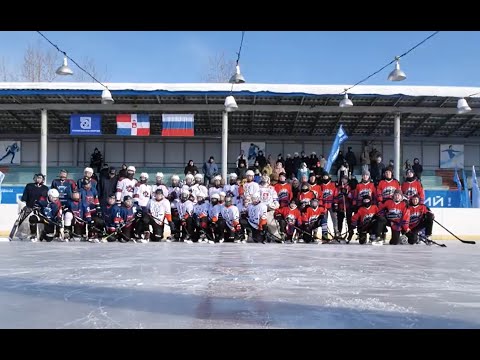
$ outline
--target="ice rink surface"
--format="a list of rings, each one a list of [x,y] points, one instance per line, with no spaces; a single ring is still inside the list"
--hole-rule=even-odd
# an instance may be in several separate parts
[[[322,245],[300,244],[289,245],[269,244],[197,244],[169,243],[129,244],[54,243],[0,242],[0,328],[221,328],[480,328],[480,246],[446,240],[447,248],[421,245],[415,246]]]

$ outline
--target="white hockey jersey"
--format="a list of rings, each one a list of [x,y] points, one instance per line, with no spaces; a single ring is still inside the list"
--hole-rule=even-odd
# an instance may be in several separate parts
[[[215,218],[217,221],[220,217],[224,206],[223,204],[219,204],[213,205],[215,206],[210,205],[208,216],[209,214],[209,219],[213,220]]]
[[[194,209],[193,211],[195,215],[199,218],[208,217],[210,206],[210,204],[204,201],[202,204],[198,204],[198,203],[194,205]]]
[[[178,206],[177,206],[180,201],[181,188],[179,187],[169,187],[168,190],[168,198],[169,196],[172,200],[171,201],[171,208],[178,208]]]
[[[141,207],[145,207],[147,206],[150,199],[151,198],[152,190],[151,186],[147,184],[143,184],[139,182],[137,182],[134,189],[134,196],[133,194],[134,201],[138,201],[138,205]]]
[[[238,209],[235,205],[231,205],[227,207],[223,206],[221,214],[226,223],[226,224],[229,228],[233,230],[235,226],[239,223],[239,211]]]
[[[215,194],[219,194],[224,191],[222,187],[216,188],[218,187],[211,187],[208,189],[208,193],[210,198]]]
[[[246,182],[243,186],[244,193],[243,196],[244,198],[248,196],[251,197],[256,193],[258,193],[260,189],[259,184],[253,181],[249,182]]]
[[[133,198],[135,186],[138,180],[134,179],[125,178],[117,182],[116,199],[118,201],[123,201],[124,196],[130,196]]]
[[[193,202],[189,200],[182,202],[181,201],[177,204],[177,208],[179,215],[180,219],[184,219],[192,216],[193,214]]]
[[[267,209],[275,210],[279,207],[278,196],[276,191],[271,187],[260,187],[260,198],[261,202],[267,205]]]
[[[206,194],[205,195],[206,198],[208,195],[208,190],[204,185],[198,184],[196,184],[191,187],[191,190],[192,194],[195,198],[195,202],[196,200],[196,196],[200,193]]]
[[[240,202],[239,196],[238,185],[236,184],[232,185],[228,184],[224,186],[223,191],[228,195],[229,192],[233,194],[232,202],[235,206],[236,205]]]
[[[159,201],[155,199],[151,199],[148,204],[147,206],[149,214],[153,215],[154,219],[155,222],[159,225],[163,225],[164,221],[165,215],[170,214],[171,214],[171,209],[170,202],[165,198]],[[166,223],[168,222],[168,218],[165,222]]]
[[[249,223],[253,228],[258,230],[259,228],[260,221],[262,220],[266,221],[267,217],[267,205],[261,202],[256,205],[253,204],[249,205],[247,209],[248,213],[248,221]]]
[[[166,186],[162,184],[160,185],[154,184],[156,185],[152,185],[152,194],[153,196],[158,188],[160,188],[161,189],[163,194],[164,194],[164,197],[167,197],[169,195],[169,191]]]

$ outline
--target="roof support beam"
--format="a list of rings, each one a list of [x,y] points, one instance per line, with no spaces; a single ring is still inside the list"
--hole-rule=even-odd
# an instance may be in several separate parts
[[[410,136],[423,125],[426,121],[432,117],[432,115],[430,114],[428,115],[427,115],[419,122],[413,128],[406,136]]]
[[[456,115],[456,113],[449,116],[440,122],[439,121],[439,125],[434,128],[427,136],[429,137],[433,135],[439,130],[451,119]]]
[[[448,137],[452,135],[454,133],[459,130],[472,120],[476,118],[477,117],[476,115],[472,115],[467,119],[459,126],[455,128],[446,135]]]
[[[373,131],[391,114],[387,113],[386,113],[370,128],[367,134],[368,136],[372,135]]]
[[[97,104],[52,104],[40,103],[38,104],[0,104],[0,110],[24,111],[33,110],[37,111],[43,108],[48,110],[65,111],[83,111],[87,112],[96,111],[112,112],[119,111],[211,111],[221,113],[224,109],[223,105],[215,104]],[[420,107],[403,107],[381,106],[355,106],[348,108],[341,108],[337,106],[316,106],[313,108],[307,106],[295,105],[253,105],[243,104],[239,106],[238,112],[244,112],[256,111],[265,112],[287,112],[316,113],[320,112],[354,114],[362,113],[371,114],[383,114],[388,113],[393,114],[397,112],[416,114],[449,115],[458,113],[456,108]],[[472,116],[480,114],[480,108],[474,108],[471,112]]]
[[[360,124],[364,119],[366,115],[367,114],[363,114],[363,116],[357,121],[353,127],[354,128],[350,131],[351,135],[353,135]]]
[[[14,118],[22,124],[33,133],[37,133],[39,131],[37,130],[36,130],[27,122],[12,112],[10,111],[8,111],[8,114]]]

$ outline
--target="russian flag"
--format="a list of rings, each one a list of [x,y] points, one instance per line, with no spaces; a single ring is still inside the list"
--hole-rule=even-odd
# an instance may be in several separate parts
[[[117,135],[130,136],[150,136],[150,127],[149,116],[142,114],[120,114],[116,116],[117,124]]]
[[[162,114],[162,136],[167,136],[194,137],[194,114]]]

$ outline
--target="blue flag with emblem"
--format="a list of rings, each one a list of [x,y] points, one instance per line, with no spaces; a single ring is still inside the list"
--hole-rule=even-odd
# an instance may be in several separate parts
[[[327,162],[325,169],[325,171],[330,172],[331,167],[338,156],[341,144],[348,139],[348,136],[344,130],[342,125],[341,124],[336,135],[332,148],[328,157]]]
[[[71,128],[70,135],[102,135],[101,124],[101,114],[72,114],[70,121],[70,130]]]
[[[476,175],[475,166],[472,166],[472,208],[480,208],[480,192],[478,183]]]

